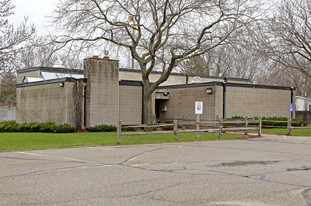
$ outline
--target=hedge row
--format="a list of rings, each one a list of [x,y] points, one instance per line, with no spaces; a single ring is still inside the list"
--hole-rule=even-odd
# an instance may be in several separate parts
[[[90,132],[115,132],[117,131],[117,127],[112,125],[98,125],[91,127],[92,126],[86,127],[86,129],[89,133]]]
[[[5,122],[0,122],[0,132],[33,132],[52,133],[69,133],[77,131],[75,127],[65,123],[66,124],[61,124],[54,122],[46,122],[40,123],[36,122],[26,123],[19,124],[14,121],[3,121]]]
[[[288,118],[286,117],[262,117],[263,122],[262,123],[263,126],[272,126],[279,127],[281,126],[286,127],[287,125]],[[245,119],[244,117],[240,116],[233,116],[232,119]],[[302,123],[292,123],[292,126],[296,126],[297,127],[302,126]],[[291,121],[298,121],[302,122],[302,119],[295,118]],[[270,121],[287,121],[285,122],[266,122],[263,120]],[[255,118],[249,118],[249,120],[253,119],[257,120],[260,118],[256,117],[253,117]]]

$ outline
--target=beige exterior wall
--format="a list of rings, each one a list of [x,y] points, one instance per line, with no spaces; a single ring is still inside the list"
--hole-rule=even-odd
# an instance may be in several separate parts
[[[215,86],[213,90],[215,91],[215,118],[213,119],[217,119],[217,116],[221,118],[223,117],[223,87],[221,86]]]
[[[84,60],[84,76],[87,77],[87,82],[86,117],[86,126],[92,126],[104,124],[111,125],[117,125],[119,118],[119,65],[118,61],[112,60],[100,59],[96,59],[93,58]]]
[[[122,122],[122,124],[141,124],[142,122],[142,88],[143,87],[139,86],[120,85],[120,119]]]
[[[21,84],[25,76],[36,77],[40,77],[40,70],[36,70],[36,71],[25,72],[19,73],[17,75],[17,84]]]
[[[84,66],[84,75],[87,79],[86,104],[86,126],[92,126],[104,124],[116,125],[120,119],[123,124],[140,124],[142,120],[142,86],[132,85],[119,85],[119,80],[132,80],[141,81],[141,73],[119,71],[119,66],[118,61],[103,59],[92,59],[85,59]],[[53,121],[61,123],[68,123],[74,125],[74,105],[73,90],[75,82],[65,82],[64,87],[59,87],[59,83],[43,84],[32,86],[17,87],[17,122],[38,122]],[[160,119],[186,119],[195,120],[196,116],[194,111],[195,101],[202,101],[204,110],[200,118],[202,120],[214,120],[218,116],[223,117],[223,87],[219,82],[217,86],[206,86],[212,84],[174,87],[174,86],[156,90],[156,92],[169,92],[169,100],[162,99],[158,100],[160,109],[159,114]],[[280,89],[270,89],[227,86],[226,97],[226,117],[239,116],[246,116],[250,117],[259,116],[289,116],[289,104],[291,100],[291,91]],[[162,85],[178,85],[185,84],[186,80],[186,76],[172,75],[167,82]],[[18,82],[21,83],[25,75],[39,77],[40,73],[39,70],[18,74]],[[152,74],[151,78],[151,82],[159,78],[159,74]],[[206,88],[212,88],[212,94],[206,94]],[[215,79],[201,78],[201,81],[215,81]],[[162,97],[153,93],[153,99]],[[191,83],[193,77],[189,77],[188,81]],[[153,104],[153,111],[156,105],[154,99]],[[167,111],[161,111],[164,107]]]
[[[186,84],[186,76],[184,75],[177,75],[171,74],[167,81],[161,84],[160,86],[178,85],[185,84]],[[121,70],[119,73],[119,80],[125,80],[142,81],[141,73],[140,72],[136,72],[124,71]],[[219,79],[210,77],[211,78],[204,77],[200,77],[200,81],[203,82],[214,82],[216,81],[221,82],[225,81],[223,79]],[[150,82],[154,82],[156,81],[160,78],[160,74],[158,74],[152,73],[150,76]],[[227,81],[231,83],[236,83],[249,84],[252,82],[244,80],[246,81],[231,80],[231,79]],[[194,79],[194,76],[188,76],[188,83],[191,84]]]
[[[291,90],[271,89],[257,88],[235,87],[227,87],[227,92],[226,99],[227,97],[226,110],[226,117],[239,116],[257,117],[262,116],[262,117],[281,116],[285,117],[289,116],[289,107],[291,100]]]
[[[280,116],[287,117],[289,114],[289,106],[291,99],[291,90],[259,88],[237,87],[226,86],[226,118],[229,118],[233,116],[254,117],[262,116],[263,117]],[[194,113],[194,107],[195,101],[203,101],[203,106],[204,108],[203,113],[200,117],[201,120],[213,120],[218,118],[216,116],[223,117],[223,86],[220,85],[216,86],[208,86],[181,88],[174,88],[158,89],[157,92],[170,92],[170,100],[160,100],[160,109],[166,106],[167,112],[160,112],[160,117],[161,121],[167,119],[180,119],[184,118],[189,120],[195,120],[196,116]],[[213,91],[212,94],[206,94],[205,89],[211,87]]]
[[[73,99],[72,95],[74,82],[65,82],[63,87],[59,87],[59,83],[49,84],[44,84],[36,86],[30,86],[17,88],[17,115],[16,120],[18,123],[29,122],[45,122],[50,121],[62,123],[68,123],[72,125],[75,124],[73,116]]]
[[[139,72],[119,71],[119,80],[127,80],[138,81],[142,81],[141,73]],[[186,76],[177,76],[171,75],[166,82],[162,83],[161,86],[169,85],[184,84],[186,83]],[[150,77],[150,82],[154,82],[160,78],[160,74],[151,74]]]
[[[204,87],[198,87],[178,88],[160,89],[156,91],[158,92],[165,91],[170,93],[170,100],[161,100],[160,109],[160,117],[161,121],[165,121],[165,119],[182,119],[183,117],[188,120],[196,120],[195,109],[195,101],[203,101],[203,113],[200,117],[201,120],[210,120],[215,119],[215,92],[211,94],[206,94],[206,86]],[[162,107],[166,107],[167,111],[161,111]],[[214,91],[214,87],[212,87],[213,91]]]

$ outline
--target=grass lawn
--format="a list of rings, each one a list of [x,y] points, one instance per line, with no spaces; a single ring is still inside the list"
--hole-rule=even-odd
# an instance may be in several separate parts
[[[32,150],[46,149],[59,148],[88,146],[105,145],[118,145],[117,140],[117,133],[113,132],[108,132],[106,133],[77,133],[61,134],[39,133],[0,133],[0,151]],[[137,144],[150,144],[155,143],[176,142],[197,141],[196,137],[196,133],[179,133],[177,141],[174,140],[174,134],[150,135],[126,136],[122,136],[122,145]],[[218,133],[200,133],[200,137],[199,141],[219,140]],[[244,138],[248,136],[239,134],[224,134],[222,139],[227,139]]]
[[[311,136],[311,129],[292,129],[292,135],[297,136]],[[283,128],[269,128],[267,129],[262,129],[262,132],[265,133],[270,133],[283,134],[287,134],[287,129]]]

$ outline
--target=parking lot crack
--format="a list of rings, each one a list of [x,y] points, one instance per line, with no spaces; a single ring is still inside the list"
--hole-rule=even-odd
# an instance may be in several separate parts
[[[155,149],[149,150],[136,154],[132,156],[120,163],[120,165],[126,165],[126,163],[136,158],[137,157],[145,154],[148,153],[161,150],[165,149],[167,148],[157,148]]]
[[[304,190],[301,194],[303,197],[305,201],[306,205],[307,206],[311,206],[311,193],[310,195],[311,191],[311,188],[308,188]]]
[[[182,182],[172,185],[164,187],[162,187],[157,189],[145,191],[137,194],[129,195],[121,196],[124,197],[137,197],[146,195],[157,192],[160,192],[164,190],[180,186],[181,185],[188,183],[189,182]]]

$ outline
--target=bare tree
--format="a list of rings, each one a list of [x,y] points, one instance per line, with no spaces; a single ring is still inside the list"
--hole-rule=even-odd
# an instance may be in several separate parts
[[[83,47],[87,46],[102,45],[104,42],[124,47],[131,51],[132,56],[140,67],[144,89],[144,123],[152,123],[152,94],[159,85],[167,80],[174,68],[183,61],[203,54],[223,43],[234,31],[242,27],[246,22],[250,21],[250,17],[256,12],[256,1],[240,0],[134,0],[124,1],[120,0],[65,0],[59,4],[55,13],[55,23],[58,23],[57,27],[61,29],[60,34],[54,41],[70,48],[79,41]],[[161,77],[151,85],[149,78],[150,73],[156,69],[162,71]]]
[[[51,67],[57,62],[61,62],[64,67],[72,69],[83,69],[82,62],[78,59],[82,59],[77,57],[77,51],[60,51],[56,52],[56,45],[52,43],[47,43],[49,40],[44,36],[35,36],[28,40],[16,53],[13,62],[14,67],[18,70],[28,68],[41,66],[42,67]]]
[[[271,71],[267,71],[265,75],[261,75],[261,76],[262,77],[258,78],[258,83],[265,84],[280,86],[295,87],[296,89],[297,95],[302,96],[306,96],[310,95],[311,84],[311,80],[309,76],[301,72],[285,66],[279,63],[275,62],[274,61],[271,65]]]
[[[311,2],[308,0],[283,0],[274,15],[266,21],[267,23],[262,25],[261,28],[263,38],[259,41],[259,45],[262,49],[264,54],[268,57],[288,68],[300,71],[305,75],[311,77],[311,39]]]
[[[11,3],[11,0],[0,0],[0,57],[0,71],[2,75],[11,65],[11,61],[15,58],[13,58],[16,52],[24,42],[30,38],[35,32],[35,28],[27,23],[27,18],[18,26],[16,27],[8,21],[8,17],[12,15],[14,7]]]
[[[16,105],[16,77],[15,73],[9,70],[3,76],[1,82],[0,102],[2,104],[10,108]]]
[[[72,108],[73,106],[73,116],[75,124],[77,131],[81,131],[82,127],[82,125],[83,119],[82,121],[83,115],[83,90],[84,86],[83,85],[83,81],[76,80],[76,81],[74,84],[72,93],[73,101]]]
[[[241,41],[237,44],[231,37],[229,41],[223,44],[198,57],[195,57],[185,62],[182,66],[183,67],[182,72],[189,74],[199,74],[216,76],[223,77],[230,77],[245,78],[250,79],[255,82],[260,74],[261,75],[263,70],[269,66],[267,63],[267,58],[259,53],[254,49],[240,45]],[[244,44],[249,43],[246,39],[243,43]]]
[[[181,66],[181,72],[186,73],[184,74],[201,75],[210,75],[210,64],[209,64],[211,59],[209,53],[208,55],[208,52],[199,56],[196,56],[185,61],[181,63],[180,68]]]

